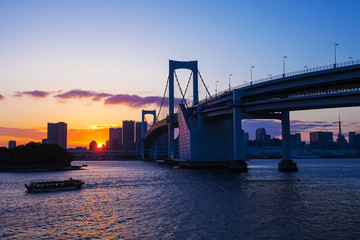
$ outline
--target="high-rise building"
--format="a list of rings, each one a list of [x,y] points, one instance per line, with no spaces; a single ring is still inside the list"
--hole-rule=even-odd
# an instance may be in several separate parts
[[[98,149],[98,145],[96,141],[94,141],[94,140],[90,142],[89,146],[89,150],[97,150]]]
[[[135,127],[136,131],[136,137],[135,142],[136,142],[141,139],[142,131],[142,122],[136,122],[136,129]]]
[[[300,146],[301,144],[301,134],[299,133],[294,133],[296,134],[291,134],[290,136],[292,148],[295,148]]]
[[[122,122],[123,130],[122,142],[124,146],[129,146],[129,145],[134,143],[134,137],[135,131],[134,126],[135,122],[130,120],[131,121],[124,121]]]
[[[256,136],[255,140],[259,141],[263,141],[264,139],[265,134],[266,136],[266,130],[263,128],[259,128],[257,129],[256,130]]]
[[[314,148],[324,149],[328,149],[329,148],[329,144],[333,143],[333,133],[331,132],[324,132],[318,131],[320,132],[311,132],[310,135],[310,145]]]
[[[122,137],[123,133],[122,132],[122,128],[109,128],[109,142],[110,146],[109,148],[113,150],[120,149],[120,145],[122,144]]]
[[[356,134],[356,132],[349,132],[349,144],[352,146],[354,146],[354,142]]]
[[[47,132],[47,144],[57,144],[61,147],[65,149],[67,148],[67,124],[63,122],[58,122],[60,123],[48,123]]]
[[[16,146],[16,141],[12,140],[11,139],[8,143],[8,147],[9,149],[17,147]]]

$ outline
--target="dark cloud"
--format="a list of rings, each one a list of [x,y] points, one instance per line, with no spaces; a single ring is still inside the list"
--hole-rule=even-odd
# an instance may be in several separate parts
[[[37,98],[43,98],[47,97],[50,93],[50,92],[34,90],[35,91],[28,91],[18,92],[13,96],[18,97],[23,97],[21,96],[25,95]]]
[[[57,98],[64,100],[69,99],[75,99],[88,98],[92,98],[93,101],[99,101],[103,99],[104,98],[113,96],[111,95],[113,94],[103,93],[98,93],[93,91],[89,91],[77,89],[76,89],[63,93],[55,95],[54,97]]]
[[[69,91],[65,92],[58,91],[53,93],[55,98],[61,100],[78,99],[89,98],[93,101],[99,101],[104,100],[105,105],[114,105],[119,104],[131,107],[132,108],[139,108],[144,106],[153,104],[159,106],[163,103],[163,106],[168,106],[169,102],[167,97],[163,99],[159,96],[152,96],[142,97],[138,95],[119,94],[115,95],[108,93],[100,93],[95,91],[91,91],[78,89],[74,89]],[[52,92],[48,92],[35,90],[36,91],[29,91],[17,92],[14,97],[21,97],[27,95],[38,98],[45,98]],[[174,104],[177,105],[181,102],[182,98],[174,98]],[[0,100],[4,99],[0,94]]]
[[[291,122],[291,128],[292,132],[296,132],[313,131],[322,131],[326,129],[336,127],[338,123],[336,122],[315,121],[308,121],[294,120],[292,121]]]
[[[157,96],[155,96],[141,97],[137,95],[118,94],[105,99],[104,103],[109,105],[120,104],[128,106],[134,108],[142,107],[142,106],[151,104],[155,104],[159,106],[161,104],[162,98]]]
[[[104,103],[110,105],[120,104],[128,106],[134,108],[138,108],[142,107],[146,105],[154,104],[158,106],[162,105],[160,104],[163,102],[163,106],[168,106],[169,103],[168,98],[164,98],[164,102],[162,101],[162,97],[158,96],[153,96],[141,97],[137,95],[118,94],[105,99]],[[174,103],[175,101],[175,105],[179,104],[182,100],[179,98],[175,98]]]
[[[5,99],[5,97],[0,94],[0,101]]]

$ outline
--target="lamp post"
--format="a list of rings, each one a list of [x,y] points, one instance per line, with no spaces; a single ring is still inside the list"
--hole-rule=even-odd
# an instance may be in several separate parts
[[[305,70],[306,68],[306,73],[308,73],[308,66],[304,66]]]
[[[255,66],[251,66],[251,78],[250,85],[252,85],[252,71]]]
[[[230,93],[231,86],[230,79],[233,74],[229,74],[229,91]]]
[[[272,74],[268,74],[268,75],[270,78],[271,81],[272,79]]]
[[[353,63],[353,58],[351,57],[349,57],[350,62],[351,60],[351,66]]]
[[[216,97],[217,95],[217,83],[220,81],[215,81],[216,89],[215,87]]]
[[[334,68],[336,68],[336,46],[340,45],[338,43],[334,43]]]
[[[285,77],[285,60],[287,57],[288,56],[283,56],[283,77]]]

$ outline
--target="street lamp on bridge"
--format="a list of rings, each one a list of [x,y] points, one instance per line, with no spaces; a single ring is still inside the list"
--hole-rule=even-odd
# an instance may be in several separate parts
[[[285,60],[287,57],[288,56],[283,56],[283,77],[285,77]]]
[[[308,66],[305,65],[304,68],[306,69],[306,73],[308,73]]]
[[[231,86],[230,79],[233,74],[229,74],[229,93],[231,89]]]
[[[215,81],[215,87],[216,85],[215,91],[217,97],[217,83],[220,81]]]
[[[334,64],[334,68],[336,68],[336,46],[340,45],[338,43],[334,43],[334,61],[335,59]]]
[[[255,66],[251,66],[251,78],[250,85],[252,85],[252,71]]]

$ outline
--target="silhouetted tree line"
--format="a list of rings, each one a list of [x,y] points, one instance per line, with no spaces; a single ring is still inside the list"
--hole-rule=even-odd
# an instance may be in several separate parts
[[[34,143],[32,142],[25,145],[21,145],[17,147],[10,149],[4,147],[0,148],[0,164],[5,165],[52,165],[58,167],[67,167],[72,165],[70,164],[74,157],[73,154],[62,148],[56,144],[48,144]]]

